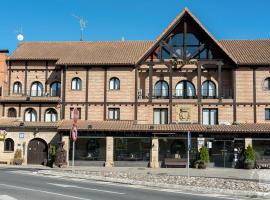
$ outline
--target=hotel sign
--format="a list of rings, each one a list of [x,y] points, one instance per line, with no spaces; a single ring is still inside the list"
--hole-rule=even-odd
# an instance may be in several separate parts
[[[6,140],[5,139],[6,134],[7,136],[7,132],[4,130],[0,130],[0,141]]]

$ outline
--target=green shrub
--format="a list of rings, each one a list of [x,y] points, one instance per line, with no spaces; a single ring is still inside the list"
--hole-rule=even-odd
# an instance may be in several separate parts
[[[244,153],[245,157],[245,160],[250,161],[255,161],[256,159],[256,154],[254,149],[249,145],[245,151]]]
[[[204,146],[200,149],[199,156],[200,160],[205,161],[205,163],[208,163],[210,159],[209,158],[209,152],[206,146]]]

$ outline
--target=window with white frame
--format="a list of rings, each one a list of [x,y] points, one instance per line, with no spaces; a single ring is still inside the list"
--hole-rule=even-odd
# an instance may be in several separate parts
[[[155,108],[154,111],[154,124],[168,124],[168,109],[166,108]]]
[[[164,80],[160,80],[156,82],[155,87],[155,94],[154,96],[158,98],[159,97],[168,97],[169,95],[169,87],[168,83]]]
[[[265,120],[270,120],[270,108],[266,108],[265,111]]]
[[[50,108],[51,109],[46,110],[45,115],[45,122],[56,122],[58,118],[57,113],[58,112],[54,109]]]
[[[73,78],[71,84],[71,89],[74,90],[82,90],[82,82],[80,78],[76,77],[77,78]]]
[[[21,94],[22,92],[22,84],[19,82],[15,82],[13,85],[13,93],[16,94]]]
[[[34,82],[31,87],[31,96],[42,96],[43,92],[43,85],[39,82]]]
[[[110,79],[109,84],[109,89],[112,90],[120,90],[120,80],[118,78],[114,77]]]
[[[264,90],[270,90],[270,77],[269,77],[265,79],[264,82]]]
[[[61,96],[61,83],[59,82],[53,82],[50,87],[50,96],[57,97],[57,96]]]
[[[108,111],[108,119],[111,120],[120,120],[120,108],[109,108]]]
[[[206,108],[204,109],[203,110],[203,124],[206,125],[214,125],[218,124],[218,111],[219,110],[210,108]]]
[[[180,81],[176,86],[175,96],[179,98],[185,98],[183,99],[190,98],[194,98],[195,96],[195,88],[193,84],[191,84],[193,83],[187,80],[182,80],[184,81]]]
[[[210,80],[207,80],[203,82],[202,87],[202,97],[205,98],[215,98],[216,96],[216,86],[214,82]]]
[[[36,111],[32,108],[30,108],[26,110],[25,113],[24,117],[26,122],[33,122],[37,121],[37,115]]]

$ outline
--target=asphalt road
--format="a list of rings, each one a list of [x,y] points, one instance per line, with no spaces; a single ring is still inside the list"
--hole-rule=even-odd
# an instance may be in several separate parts
[[[192,194],[180,191],[134,186],[125,185],[110,183],[76,179],[69,179],[61,177],[46,176],[46,177],[35,173],[36,169],[22,169],[0,168],[0,200],[70,200],[143,200],[208,200],[233,199],[220,196],[216,197],[200,194]]]

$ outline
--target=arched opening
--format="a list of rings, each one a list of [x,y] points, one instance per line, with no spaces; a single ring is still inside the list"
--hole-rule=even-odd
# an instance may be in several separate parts
[[[6,138],[8,139],[5,139],[4,144],[4,151],[9,152],[13,152],[14,150],[14,140],[10,138]]]
[[[35,138],[30,141],[28,145],[27,164],[42,165],[47,161],[48,157],[48,147],[47,143],[43,139],[37,138]]]
[[[32,108],[27,108],[29,109],[26,109],[24,117],[24,120],[28,122],[33,122],[37,121],[37,115],[36,111]]]
[[[265,79],[264,82],[264,90],[270,90],[270,77],[269,77]]]
[[[8,117],[15,118],[17,117],[17,112],[15,108],[9,108],[8,111]]]
[[[194,98],[195,96],[195,88],[193,84],[190,81],[184,80],[182,81],[181,81],[176,85],[176,89],[175,96],[178,98],[185,98],[183,99]]]
[[[203,82],[202,87],[202,97],[205,98],[215,98],[216,96],[216,86],[214,82],[210,80],[207,80]]]
[[[114,77],[110,79],[109,84],[109,89],[112,90],[120,90],[120,80],[118,78]]]
[[[82,82],[80,78],[77,77],[72,79],[71,88],[73,90],[82,90]]]
[[[154,92],[155,90],[155,92],[154,96],[158,98],[165,98],[169,96],[169,87],[168,83],[164,80],[160,80],[156,82]]]
[[[59,96],[60,98],[61,94],[61,83],[59,82],[53,82],[50,86],[50,96],[55,97]]]
[[[34,96],[42,96],[43,94],[43,87],[42,83],[38,82],[34,82],[31,87],[31,94],[29,95]]]
[[[13,85],[13,94],[21,94],[22,92],[22,84],[21,83],[17,81],[17,83],[16,81]]]
[[[51,108],[49,109],[47,109],[45,113],[45,122],[56,122],[58,120],[57,111],[55,109]]]

